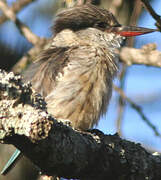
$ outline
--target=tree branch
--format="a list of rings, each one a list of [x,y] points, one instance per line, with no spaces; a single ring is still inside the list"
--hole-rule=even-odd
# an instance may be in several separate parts
[[[121,49],[120,53],[120,57],[123,62],[130,66],[130,65],[135,64],[141,64],[150,66],[161,67],[161,52],[156,50],[156,45],[154,44],[148,44],[146,45],[145,45],[140,49],[131,48],[125,47]]]
[[[49,175],[55,175],[66,178],[92,179],[96,180],[105,179],[115,180],[126,179],[143,180],[147,178],[151,180],[159,180],[161,176],[161,156],[155,156],[149,153],[139,145],[122,139],[117,134],[113,135],[105,135],[98,130],[95,130],[87,132],[80,132],[56,120],[47,113],[46,105],[41,96],[32,90],[30,83],[26,84],[23,84],[20,76],[16,76],[12,73],[7,74],[7,73],[1,70],[0,75],[0,143],[6,143],[13,144],[23,152],[25,156],[29,158],[36,166],[38,166],[43,173]]]
[[[11,7],[11,10],[15,13],[20,12],[18,11],[22,10],[22,8],[23,8],[32,2],[36,1],[34,0],[20,0],[15,2],[14,2]],[[4,23],[8,18],[4,15],[1,15],[0,18],[0,24]]]
[[[156,25],[159,29],[161,32],[161,16],[156,13],[150,4],[148,0],[141,0],[144,6],[151,15],[156,21],[157,22]]]
[[[41,39],[33,33],[31,31],[28,27],[17,18],[15,14],[12,10],[12,9],[7,6],[5,2],[1,1],[0,2],[0,8],[7,18],[14,22],[20,32],[28,41],[34,45],[35,45],[41,41]]]
[[[42,49],[44,49],[48,47],[50,43],[50,40],[48,39],[43,38],[40,42],[29,50],[17,63],[13,66],[12,71],[17,74],[18,72],[18,74],[22,73],[22,71],[26,69],[27,65],[31,63],[32,61],[33,63],[35,59],[36,61],[36,56],[37,58],[40,53],[41,53]]]
[[[161,137],[161,135],[158,131],[156,127],[157,126],[154,126],[148,118],[143,112],[142,108],[134,102],[128,97],[126,95],[122,89],[117,87],[118,86],[113,85],[114,90],[117,91],[124,101],[128,102],[133,109],[136,110],[136,111],[141,117],[148,126],[152,129],[156,136],[157,136]]]
[[[118,132],[121,137],[123,134],[122,129],[123,119],[125,108],[125,100],[121,97],[123,96],[119,95],[118,100],[117,114],[116,121],[117,132]],[[135,26],[136,26],[136,23],[140,15],[141,11],[141,4],[139,0],[136,0],[134,4],[133,12],[132,13],[130,19],[130,25]],[[126,80],[127,72],[127,68],[128,70],[127,64],[124,63],[121,67],[120,73],[118,78],[119,78],[120,83],[119,87],[122,89],[124,89]],[[127,40],[126,45],[129,47],[133,47],[134,38],[132,37],[128,39]]]

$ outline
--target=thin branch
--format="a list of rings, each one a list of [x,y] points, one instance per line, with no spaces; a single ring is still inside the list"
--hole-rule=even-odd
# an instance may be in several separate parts
[[[125,47],[121,49],[120,53],[120,57],[121,61],[122,61],[128,65],[137,64],[147,65],[150,66],[161,67],[161,52],[156,50],[156,45],[154,44],[148,44],[146,45],[145,45],[140,49],[131,48]]]
[[[49,39],[44,39],[46,38],[40,40],[42,41],[38,42],[40,43],[36,45],[29,50],[17,63],[13,66],[12,70],[14,73],[18,73],[18,74],[22,73],[22,71],[26,69],[27,65],[33,62],[34,62],[34,59],[35,61],[37,56],[38,58],[38,56],[42,50],[43,49],[47,46],[48,46],[48,45],[50,41]]]
[[[31,43],[34,45],[35,45],[41,41],[41,39],[33,33],[31,31],[28,27],[17,18],[15,14],[12,10],[12,9],[7,6],[3,1],[0,1],[0,8],[7,18],[14,22],[16,25],[21,34]]]
[[[123,135],[122,130],[123,117],[124,113],[125,105],[125,101],[119,94],[118,101],[118,107],[117,111],[116,124],[117,131],[120,136],[122,136]],[[120,86],[118,86],[122,89],[124,88],[125,80],[127,72],[127,65],[125,64],[123,64],[119,78],[120,82]]]
[[[11,7],[11,10],[15,13],[20,12],[18,11],[22,10],[22,8],[23,8],[32,2],[36,1],[34,0],[20,0],[15,2],[14,2]],[[8,18],[4,15],[1,15],[0,18],[0,24],[4,23]]]
[[[134,102],[128,97],[126,96],[123,90],[114,85],[113,86],[113,87],[115,90],[116,91],[120,94],[120,96],[130,104],[133,109],[137,111],[137,112],[149,127],[152,129],[156,136],[157,136],[161,137],[161,135],[158,131],[157,129],[150,121],[143,112],[142,108]]]
[[[157,22],[156,25],[159,29],[161,32],[161,16],[156,13],[152,7],[149,2],[149,0],[141,0],[144,6],[151,15],[156,21]]]
[[[132,26],[136,26],[138,19],[141,13],[142,8],[140,0],[135,0],[135,3],[132,14],[130,18],[130,25]],[[134,37],[131,37],[127,39],[127,46],[129,47],[133,47],[134,41]]]
[[[120,136],[122,136],[121,125],[122,125],[124,112],[125,107],[125,103],[124,99],[120,96],[119,95],[118,104],[118,110],[116,122],[117,128],[117,132],[118,132]],[[136,0],[135,3],[132,14],[130,18],[130,25],[135,26],[141,12],[142,6],[141,8],[141,4],[139,0]],[[124,89],[125,81],[127,73],[127,65],[124,63],[122,66],[121,72],[119,77],[120,81],[120,88],[123,89]],[[133,45],[134,37],[133,39],[132,37],[127,39],[127,45],[128,47],[132,47]]]

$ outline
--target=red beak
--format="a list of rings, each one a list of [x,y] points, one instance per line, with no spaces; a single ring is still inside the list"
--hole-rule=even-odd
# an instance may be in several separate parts
[[[159,31],[155,29],[143,28],[143,27],[127,26],[121,26],[119,27],[113,27],[109,30],[108,31],[108,32],[112,32],[122,35],[120,36],[128,37],[141,35],[149,33]]]

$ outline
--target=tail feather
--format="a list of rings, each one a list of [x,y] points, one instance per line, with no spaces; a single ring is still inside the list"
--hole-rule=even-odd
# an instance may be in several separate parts
[[[20,150],[16,149],[16,150],[11,157],[1,172],[1,175],[5,175],[15,166],[17,161],[22,157],[22,154]]]

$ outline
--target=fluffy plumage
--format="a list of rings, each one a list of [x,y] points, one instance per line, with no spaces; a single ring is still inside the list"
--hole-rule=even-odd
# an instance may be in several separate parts
[[[120,47],[120,43],[122,42],[122,36],[111,33],[107,33],[105,30],[109,26],[119,26],[119,24],[111,13],[106,10],[90,5],[85,5],[69,9],[59,14],[56,20],[54,28],[55,34],[52,41],[51,46],[42,53],[35,64],[33,64],[25,74],[26,78],[24,79],[31,81],[34,89],[45,97],[45,101],[47,102],[48,110],[53,116],[60,120],[68,120],[71,122],[72,126],[78,129],[85,130],[90,128],[98,122],[100,115],[106,112],[109,101],[112,91],[112,81],[117,69],[117,55],[115,50]]]

